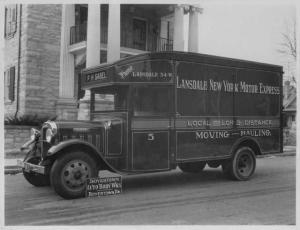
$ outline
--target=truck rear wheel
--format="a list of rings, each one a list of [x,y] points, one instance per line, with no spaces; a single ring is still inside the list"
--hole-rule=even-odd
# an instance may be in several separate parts
[[[180,169],[184,172],[193,173],[197,173],[201,172],[204,168],[206,164],[206,162],[188,162],[186,163],[179,163],[178,165]]]
[[[256,164],[256,160],[254,152],[251,148],[243,146],[239,148],[238,148],[233,157],[231,160],[226,161],[222,164],[222,168],[225,175],[229,176],[232,179],[243,181],[250,179],[253,174],[255,170]]]
[[[49,175],[43,175],[38,173],[32,172],[26,172],[23,168],[23,174],[26,180],[31,184],[37,187],[48,186],[50,185],[50,182]],[[40,161],[40,157],[30,157],[25,160],[25,162],[26,162],[34,164],[38,164]]]
[[[78,152],[69,152],[57,158],[52,167],[50,174],[50,178],[51,184],[56,192],[58,194],[64,198],[69,199],[83,197],[85,196],[86,182],[87,178],[97,177],[98,174],[97,165],[94,159],[84,152],[76,151]]]

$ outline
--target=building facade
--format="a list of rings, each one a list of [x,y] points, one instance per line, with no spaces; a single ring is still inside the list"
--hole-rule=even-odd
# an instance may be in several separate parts
[[[61,23],[61,7],[56,5],[51,6],[51,10],[47,5],[14,5],[5,6],[4,57],[5,107],[5,116],[11,116],[29,114],[38,114],[41,116],[55,115],[56,111],[55,106],[58,98],[59,78],[60,33]],[[48,20],[51,19],[51,24]]]
[[[203,10],[197,6],[186,5],[120,4],[109,4],[95,5],[91,4],[45,5],[26,5],[6,5],[5,10],[5,47],[4,51],[5,63],[5,116],[11,116],[34,115],[51,117],[57,115],[59,119],[87,119],[88,115],[90,95],[88,91],[80,91],[80,76],[81,70],[102,63],[115,61],[121,58],[146,52],[173,50],[199,52],[199,18]],[[103,98],[104,104],[107,98]]]

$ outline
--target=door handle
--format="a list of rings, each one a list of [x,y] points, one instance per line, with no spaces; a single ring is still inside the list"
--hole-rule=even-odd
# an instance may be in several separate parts
[[[154,133],[148,133],[148,137],[147,140],[149,141],[153,141],[154,139]]]

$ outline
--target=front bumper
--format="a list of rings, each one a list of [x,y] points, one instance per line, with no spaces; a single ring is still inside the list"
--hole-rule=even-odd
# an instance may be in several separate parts
[[[46,173],[46,167],[44,166],[37,165],[22,161],[21,160],[17,160],[17,165],[23,169],[24,169],[25,172],[33,172],[45,175]]]

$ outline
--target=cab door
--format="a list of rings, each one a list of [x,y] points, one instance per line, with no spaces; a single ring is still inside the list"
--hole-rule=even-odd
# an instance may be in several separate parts
[[[170,141],[171,119],[171,114],[173,110],[172,90],[171,86],[144,85],[142,86],[137,86],[132,88],[132,108],[131,131],[131,167],[133,171],[153,171],[168,170],[170,166]]]

